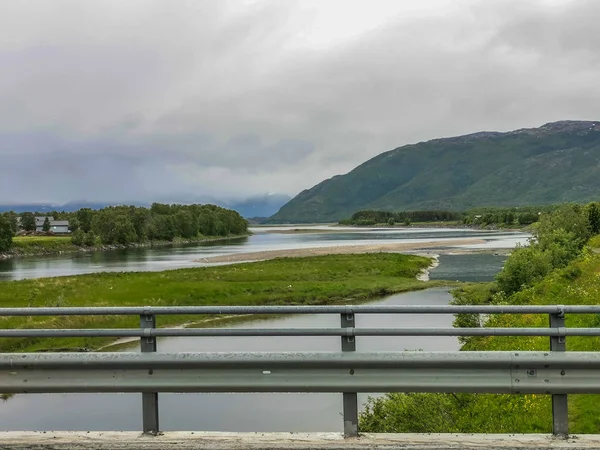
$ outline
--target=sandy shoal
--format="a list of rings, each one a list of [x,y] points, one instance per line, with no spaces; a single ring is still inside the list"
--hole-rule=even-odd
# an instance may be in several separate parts
[[[366,244],[312,248],[294,249],[287,249],[266,251],[250,252],[227,255],[202,258],[196,261],[203,263],[222,263],[266,260],[283,257],[301,257],[318,256],[332,254],[372,253],[385,252],[396,252],[409,251],[443,246],[470,245],[482,244],[486,241],[479,239],[456,239],[454,240],[433,241],[418,243],[376,244]]]

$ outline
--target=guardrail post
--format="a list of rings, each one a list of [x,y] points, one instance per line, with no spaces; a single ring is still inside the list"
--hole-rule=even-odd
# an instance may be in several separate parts
[[[553,394],[552,399],[553,435],[565,437],[568,435],[568,396],[565,394]],[[559,312],[549,315],[551,329],[552,328],[565,328],[565,316],[563,308],[559,306]],[[550,350],[554,352],[562,352],[566,351],[566,340],[565,336],[550,336]]]
[[[358,401],[356,392],[343,392],[343,409],[344,431],[344,435],[348,437],[357,436],[358,434]],[[356,343],[353,331],[355,326],[355,316],[351,310],[341,315],[341,327],[351,329],[352,332],[345,336],[341,336],[342,350],[344,352],[352,352],[356,350]],[[351,375],[354,372],[352,368]]]
[[[158,392],[142,392],[142,399],[143,432],[146,434],[152,434],[156,435],[159,431]],[[157,352],[157,343],[155,337],[141,337],[141,352]],[[145,314],[140,316],[140,327],[143,329],[151,329],[156,328],[156,318],[154,314]]]

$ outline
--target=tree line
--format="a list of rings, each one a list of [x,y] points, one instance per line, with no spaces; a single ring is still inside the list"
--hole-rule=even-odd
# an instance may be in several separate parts
[[[238,212],[213,205],[185,205],[153,203],[150,208],[131,206],[112,206],[97,210],[86,208],[74,212],[28,213],[17,214],[13,212],[0,214],[0,251],[9,251],[12,245],[12,237],[20,231],[18,217],[20,217],[20,227],[26,231],[36,231],[35,215],[43,216],[50,215],[56,220],[68,220],[73,244],[80,246],[126,244],[160,241],[172,242],[178,239],[190,240],[205,237],[223,237],[247,233],[248,223]],[[47,232],[50,228],[49,221],[43,225]]]
[[[339,223],[343,225],[360,225],[365,226],[381,224],[393,225],[397,223],[401,223],[408,225],[412,222],[429,222],[452,221],[458,221],[463,219],[463,213],[452,211],[437,210],[409,211],[394,212],[371,210],[362,210],[353,214],[351,218],[342,220]]]
[[[559,205],[546,205],[542,206],[508,207],[498,207],[476,208],[462,212],[446,210],[402,211],[398,212],[371,210],[364,210],[356,212],[348,219],[343,219],[339,223],[343,225],[349,225],[368,226],[385,224],[390,225],[400,224],[409,225],[413,222],[458,222],[467,225],[476,225],[485,226],[489,225],[506,226],[523,226],[530,225],[538,221],[541,214],[554,210]]]

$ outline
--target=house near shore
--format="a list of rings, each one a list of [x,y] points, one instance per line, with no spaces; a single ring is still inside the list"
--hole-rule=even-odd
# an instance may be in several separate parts
[[[54,220],[54,217],[48,216],[48,219],[50,223],[50,229],[49,231],[55,234],[66,234],[70,233],[68,220]],[[46,219],[46,216],[35,216],[36,232],[44,232],[43,227],[44,223]],[[21,227],[21,218],[19,216],[16,221],[20,229]]]
[[[48,217],[50,224],[50,231],[56,234],[69,234],[69,221],[65,220],[54,220],[54,217]],[[35,216],[36,224],[36,232],[43,232],[43,226],[47,216],[40,216],[42,217]]]

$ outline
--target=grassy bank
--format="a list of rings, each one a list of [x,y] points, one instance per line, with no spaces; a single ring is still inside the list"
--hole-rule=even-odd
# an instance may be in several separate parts
[[[17,255],[48,253],[57,253],[63,251],[77,251],[78,247],[73,245],[70,237],[66,236],[19,236],[13,238],[13,246],[10,253]]]
[[[511,296],[511,304],[543,305],[548,304],[581,305],[597,305],[600,300],[600,255],[587,253],[584,257],[563,269],[555,271],[534,287]],[[569,414],[570,428],[573,433],[597,433],[600,426],[600,395],[569,395]],[[549,350],[549,339],[542,337],[491,337],[475,338],[465,340],[464,350]],[[520,425],[518,431],[524,432],[540,430],[550,433],[552,416],[550,396],[536,395],[531,397],[531,407],[537,411],[533,416],[524,411],[515,410],[510,412],[515,422]],[[548,317],[541,315],[510,316],[496,315],[490,318],[486,325],[490,327],[548,327]],[[568,337],[566,348],[570,351],[598,351],[600,347],[600,337]],[[600,317],[596,315],[570,315],[566,316],[566,327],[596,328],[600,326]]]
[[[367,413],[362,415],[362,427],[364,431],[500,433],[552,433],[551,399],[549,395],[526,395],[418,394],[412,395],[394,394],[372,402]],[[600,255],[589,249],[584,255],[564,268],[555,270],[540,282],[507,298],[493,293],[493,283],[467,285],[454,291],[455,304],[500,304],[543,305],[552,304],[575,305],[596,305],[600,300]],[[549,351],[549,337],[511,337],[464,337],[462,351],[493,351],[498,350]],[[600,426],[600,395],[569,395],[569,420],[571,433],[597,433]],[[548,327],[548,315],[532,315],[492,315],[484,325],[490,327]],[[567,351],[598,351],[600,347],[600,337],[568,337],[567,342]],[[566,327],[600,327],[600,317],[593,315],[571,315],[566,318]],[[456,318],[455,326],[478,326],[479,318],[462,314]],[[589,242],[592,247],[600,243],[597,236]]]
[[[176,244],[197,243],[213,241],[222,241],[245,237],[250,234],[241,234],[243,235],[221,236],[200,236],[188,239],[176,238],[172,241],[149,241],[124,245],[115,244],[111,245],[79,246],[73,244],[70,236],[22,236],[14,237],[12,249],[8,252],[4,254],[0,253],[0,259],[12,257],[50,255],[69,252],[107,251],[130,248],[136,248],[166,246]]]
[[[325,304],[341,301],[351,303],[400,292],[428,287],[436,284],[417,280],[416,276],[431,263],[430,259],[416,256],[386,253],[372,254],[331,255],[308,258],[282,258],[263,262],[205,268],[184,269],[162,272],[124,273],[107,273],[5,282],[0,284],[0,305],[6,307],[127,306],[242,305]],[[138,327],[138,317],[52,317],[8,318],[0,318],[0,328],[105,328]],[[66,338],[62,339],[0,339],[0,351],[34,351],[50,348],[96,348],[111,341],[104,339]],[[195,316],[165,316],[158,318],[160,326],[173,325],[206,318]]]

